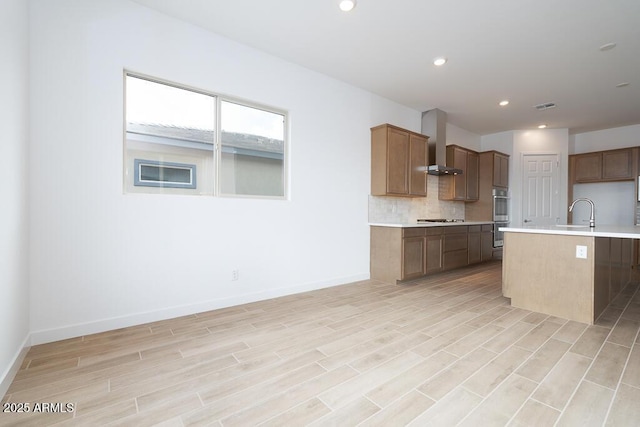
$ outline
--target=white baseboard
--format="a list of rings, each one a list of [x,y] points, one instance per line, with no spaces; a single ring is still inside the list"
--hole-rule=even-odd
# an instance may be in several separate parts
[[[16,353],[11,363],[5,371],[0,378],[0,400],[2,400],[2,397],[6,394],[8,389],[20,368],[22,364],[24,359],[30,348],[30,337],[28,334],[21,346]]]
[[[265,291],[212,300],[186,305],[170,307],[158,310],[99,320],[90,322],[31,332],[31,345],[37,345],[96,333],[173,318],[243,304],[289,295],[330,287],[342,285],[357,281],[368,280],[371,276],[367,273],[351,276],[331,279],[325,281],[309,283],[292,287],[273,289]]]

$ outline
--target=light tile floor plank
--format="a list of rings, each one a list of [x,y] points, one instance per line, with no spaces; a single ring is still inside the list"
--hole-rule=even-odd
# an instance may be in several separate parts
[[[614,395],[614,391],[594,383],[587,381],[582,381],[575,394],[560,417],[557,424],[559,426],[600,426],[605,423],[607,412]]]

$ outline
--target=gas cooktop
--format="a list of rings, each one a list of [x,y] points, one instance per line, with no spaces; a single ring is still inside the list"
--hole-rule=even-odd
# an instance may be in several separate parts
[[[464,222],[464,219],[417,219],[417,222],[432,222],[445,223]]]

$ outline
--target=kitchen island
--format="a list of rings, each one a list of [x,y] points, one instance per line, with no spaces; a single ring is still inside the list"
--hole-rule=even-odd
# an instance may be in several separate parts
[[[622,291],[632,278],[633,256],[633,239],[640,239],[640,227],[632,226],[569,226],[509,227],[499,228],[504,232],[503,275],[503,295],[511,299],[512,306],[590,324],[594,323],[613,299]]]

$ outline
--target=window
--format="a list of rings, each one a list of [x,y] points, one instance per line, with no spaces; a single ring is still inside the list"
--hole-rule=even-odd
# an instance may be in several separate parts
[[[205,92],[136,75],[125,73],[125,116],[126,128],[124,166],[124,192],[147,193],[256,196],[281,198],[285,196],[285,183],[286,113],[274,109],[263,107]]]
[[[134,185],[139,186],[178,188],[197,188],[196,183],[196,165],[168,162],[163,162],[135,159],[134,162]]]

